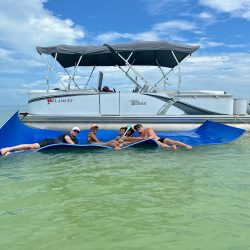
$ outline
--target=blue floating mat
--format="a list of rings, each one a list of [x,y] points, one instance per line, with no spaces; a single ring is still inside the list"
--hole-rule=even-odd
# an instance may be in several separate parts
[[[89,150],[102,149],[113,149],[113,147],[109,146],[94,144],[68,144],[62,143],[60,144],[56,144],[48,145],[38,149],[37,149],[32,152],[45,151],[46,151],[54,149],[85,149]],[[156,141],[152,139],[147,139],[149,140],[144,140],[122,147],[125,148],[131,147],[136,148],[155,148],[159,147],[159,145]]]
[[[237,128],[220,123],[211,121],[206,121],[199,127],[195,129],[187,131],[169,132],[160,132],[156,134],[160,137],[166,137],[173,140],[177,140],[183,142],[192,146],[212,145],[219,144],[223,144],[231,142],[241,137],[246,131],[243,129]]]
[[[112,147],[102,145],[90,144],[70,144],[63,143],[59,144],[54,144],[45,146],[35,150],[35,152],[42,151],[46,151],[56,149],[64,150],[65,149],[89,149],[87,150],[96,149],[111,149]]]
[[[207,121],[199,127],[193,130],[174,132],[159,132],[156,134],[160,137],[168,138],[173,140],[177,140],[193,146],[217,144],[224,144],[235,140],[242,136],[246,131],[242,129],[236,128],[212,121]],[[32,128],[27,126],[21,122],[18,116],[18,111],[0,128],[0,148],[22,144],[29,144],[38,142],[45,138],[56,138],[65,131]],[[76,149],[111,149],[112,147],[87,143],[87,135],[90,130],[82,130],[78,136],[79,144],[75,145],[67,144],[55,144],[46,146],[32,151],[33,152],[42,151],[52,149],[70,149],[68,148]],[[112,130],[100,130],[98,132],[98,137],[100,141],[108,141],[118,136],[118,131]],[[146,147],[155,148],[160,146],[155,140],[150,139],[134,143],[124,147],[124,148],[133,147]]]
[[[143,149],[148,148],[156,148],[160,147],[160,146],[157,141],[156,141],[153,139],[146,139],[148,140],[143,140],[136,142],[133,143],[122,147],[123,148],[145,148]]]

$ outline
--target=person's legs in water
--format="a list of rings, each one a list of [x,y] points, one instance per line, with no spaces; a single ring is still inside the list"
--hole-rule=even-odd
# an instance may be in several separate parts
[[[35,149],[40,148],[40,147],[39,143],[35,143],[31,144],[22,144],[10,147],[2,148],[0,151],[2,155],[7,155],[11,152],[9,151],[21,151]]]
[[[165,138],[163,142],[164,144],[176,146],[180,146],[185,147],[185,148],[190,150],[191,148],[192,150],[192,146],[189,145],[181,142],[179,141],[172,140],[167,138]]]

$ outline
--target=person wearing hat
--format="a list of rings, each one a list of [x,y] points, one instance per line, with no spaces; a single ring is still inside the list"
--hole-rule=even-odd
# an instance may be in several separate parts
[[[99,128],[100,127],[96,124],[92,124],[91,126],[90,124],[90,131],[87,136],[87,139],[88,143],[92,144],[96,144],[101,145],[110,146],[116,149],[121,149],[121,147],[120,147],[118,142],[114,140],[111,140],[107,142],[103,142],[99,141],[97,137],[96,136],[97,132]]]
[[[58,137],[59,138],[46,138],[36,143],[30,144],[22,144],[10,147],[2,148],[0,151],[2,156],[3,155],[7,155],[11,152],[9,151],[23,151],[27,150],[36,149],[49,145],[54,144],[64,143],[73,144],[78,144],[77,134],[78,135],[80,131],[81,130],[77,127],[73,127],[70,132],[66,132]]]
[[[62,141],[62,143],[74,144],[78,144],[78,142],[77,135],[78,135],[80,131],[79,127],[73,127],[70,132],[67,132],[57,138],[61,141]]]
[[[138,137],[141,139],[153,139],[157,141],[160,146],[164,147],[171,148],[176,151],[177,147],[175,146],[179,146],[184,147],[187,149],[192,149],[192,146],[186,144],[182,142],[173,140],[166,138],[161,138],[156,135],[155,131],[151,128],[143,128],[145,127],[141,124],[137,124],[134,126],[134,130],[138,132],[140,136]]]

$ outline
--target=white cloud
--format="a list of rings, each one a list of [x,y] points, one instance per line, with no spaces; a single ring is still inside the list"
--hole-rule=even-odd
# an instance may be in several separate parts
[[[151,41],[160,40],[160,38],[158,34],[156,32],[152,31],[148,31],[148,32],[139,33],[134,36],[133,39],[134,40],[147,41]]]
[[[26,94],[30,84],[26,85],[22,82],[34,82],[34,79],[41,77],[42,71],[36,67],[45,66],[35,49],[38,46],[46,46],[64,43],[76,44],[79,39],[84,38],[85,34],[84,29],[76,25],[69,19],[63,20],[44,8],[45,0],[0,0],[0,66],[2,94],[2,102],[5,103],[21,102],[25,104]],[[2,89],[6,86],[6,89]]]
[[[195,23],[183,20],[173,20],[175,21],[171,21],[154,24],[151,30],[143,32],[132,34],[134,33],[129,33],[109,32],[103,33],[95,37],[94,40],[98,43],[112,42],[123,39],[127,40],[138,41],[152,41],[165,39],[169,40],[182,41],[183,43],[183,38],[182,38],[176,34],[181,31],[187,31],[196,33],[199,32]]]
[[[34,53],[36,46],[40,45],[45,46],[60,43],[75,43],[77,39],[83,38],[85,34],[83,30],[68,19],[64,20],[60,19],[44,8],[43,4],[45,0],[25,0],[21,1],[15,0],[1,0],[0,7],[0,42],[3,47],[8,48],[14,51],[25,54]]]
[[[184,63],[182,69],[183,77],[183,81],[182,85],[184,89],[201,89],[218,90],[222,90],[230,93],[238,97],[249,97],[249,69],[250,59],[248,53],[242,53],[226,54],[219,55],[193,56],[188,61]]]
[[[156,23],[152,28],[152,32],[155,32],[159,38],[158,40],[162,40],[160,39],[171,41],[182,43],[187,43],[183,34],[184,32],[188,32],[193,35],[191,36],[195,39],[194,35],[198,35],[199,38],[203,33],[199,27],[194,22],[183,20],[171,20],[173,21],[169,21],[158,23]]]
[[[103,33],[99,35],[95,38],[96,40],[102,43],[106,42],[110,42],[120,39],[124,38],[127,39],[131,39],[133,38],[133,34],[129,33],[110,32],[105,32],[107,33]]]
[[[225,44],[221,42],[217,42],[209,41],[207,43],[203,45],[203,48],[208,47],[216,47],[225,46]]]
[[[153,15],[158,15],[165,12],[166,11],[166,7],[170,4],[175,3],[175,0],[159,0],[155,1],[149,0],[140,0],[143,4],[145,8],[147,11],[148,12]]]
[[[220,12],[225,12],[229,13],[234,16],[244,18],[250,20],[250,0],[232,0],[228,1],[214,0],[200,0],[200,2],[201,4],[216,10]]]
[[[202,49],[210,48],[212,47],[216,47],[233,48],[237,48],[241,49],[246,48],[250,48],[250,44],[234,44],[219,42],[212,41],[208,38],[204,36],[204,37],[201,38],[199,43]]]
[[[7,58],[13,53],[11,51],[6,49],[0,48],[0,59],[2,60]]]
[[[232,48],[250,48],[250,44],[228,44],[227,47]]]
[[[149,32],[144,32],[135,34],[129,33],[108,32],[99,35],[94,38],[95,39],[97,43],[101,43],[102,44],[106,42],[113,42],[117,40],[124,39],[135,41],[147,41],[158,40],[160,39],[157,33],[153,31],[147,31]]]
[[[40,87],[46,83],[44,81],[40,81],[39,80],[32,82],[28,83],[24,83],[20,84],[20,88],[21,87],[27,90],[30,89],[35,89],[35,88],[37,89],[42,88]]]
[[[200,19],[209,20],[214,19],[214,17],[211,13],[205,12],[203,12],[199,14],[198,17],[202,18]]]
[[[197,29],[196,25],[193,23],[188,21],[180,20],[173,20],[175,21],[170,21],[159,23],[153,26],[153,30],[159,31],[170,30],[168,29],[175,30],[180,30],[189,31]]]

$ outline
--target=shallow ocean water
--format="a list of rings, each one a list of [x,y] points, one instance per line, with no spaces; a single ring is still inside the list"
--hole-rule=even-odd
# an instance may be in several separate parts
[[[117,151],[110,150],[76,151],[61,151],[42,153],[26,153],[0,159],[0,249],[143,249],[241,249],[250,249],[250,167],[249,158],[250,146],[248,133],[238,140],[229,144],[221,145],[196,147],[191,152],[183,149],[175,152],[158,149],[129,149]],[[0,119],[1,123],[8,118],[9,114],[15,108],[0,106]]]

